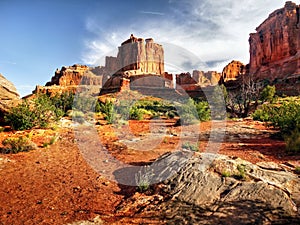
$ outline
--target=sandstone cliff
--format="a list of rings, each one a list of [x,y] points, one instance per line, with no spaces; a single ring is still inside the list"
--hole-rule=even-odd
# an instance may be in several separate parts
[[[3,118],[3,114],[9,110],[13,104],[19,100],[20,98],[20,97],[15,86],[2,75],[0,73],[0,118],[1,116],[0,120],[4,119]]]
[[[277,78],[287,78],[291,76],[300,74],[300,10],[300,6],[288,1],[283,8],[277,10],[270,14],[268,18],[255,30],[258,32],[250,34],[249,42],[250,44],[250,74],[253,74],[256,78],[265,79],[272,81]]]

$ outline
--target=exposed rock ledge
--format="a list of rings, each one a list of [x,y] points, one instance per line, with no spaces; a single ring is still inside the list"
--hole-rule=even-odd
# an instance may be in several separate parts
[[[194,156],[187,152],[177,152],[164,156],[154,163],[158,165],[163,162],[165,168],[158,177],[163,176],[168,168],[179,168],[176,174],[169,179],[163,182],[163,195],[161,192],[152,199],[147,196],[143,196],[144,200],[136,199],[131,207],[126,200],[120,208],[119,213],[132,211],[143,208],[142,212],[138,213],[138,217],[148,217],[152,214],[155,219],[168,224],[274,224],[299,224],[300,220],[300,180],[299,176],[288,170],[282,165],[275,166],[266,164],[259,166],[240,159],[216,154],[201,153]],[[240,179],[242,172],[237,169],[244,170],[244,179]],[[135,205],[139,202],[143,202],[141,206]],[[184,163],[184,167],[175,166]],[[157,203],[157,199],[162,199],[158,202]]]

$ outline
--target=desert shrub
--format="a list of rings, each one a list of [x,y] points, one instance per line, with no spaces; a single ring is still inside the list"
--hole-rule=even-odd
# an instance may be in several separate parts
[[[199,148],[198,143],[193,143],[195,144],[188,142],[186,142],[182,144],[182,148],[188,150],[197,152],[198,150],[199,152]]]
[[[100,102],[99,105],[99,112],[103,113],[104,115],[104,119],[109,123],[107,124],[112,124],[116,119],[116,113],[114,103],[110,101],[106,101],[105,103]]]
[[[50,98],[52,102],[53,106],[54,104],[57,109],[61,109],[65,114],[68,110],[71,110],[73,106],[74,98],[74,94],[71,92],[65,92],[62,94],[57,94],[54,96]]]
[[[195,103],[193,99],[189,98],[188,100],[181,103],[178,108],[180,118],[181,122],[181,124],[185,125],[197,123],[199,120],[198,114],[196,108]]]
[[[32,150],[37,148],[37,147],[29,138],[22,136],[16,138],[15,137],[7,138],[2,141],[2,143],[6,148],[4,149],[4,153],[15,153],[27,151]]]
[[[139,120],[145,119],[144,118],[145,115],[152,117],[150,116],[153,116],[154,113],[155,115],[155,113],[151,111],[144,108],[140,108],[134,105],[130,108],[129,115],[130,119]]]
[[[31,103],[25,100],[17,106],[11,109],[9,113],[5,117],[5,121],[15,130],[23,130],[30,129],[34,127],[38,127],[43,128],[47,127],[50,123],[54,122],[61,118],[64,114],[61,109],[55,107],[52,102],[50,98],[46,95],[42,94],[37,96]]]
[[[275,99],[276,90],[275,86],[272,86],[268,85],[261,91],[260,96],[260,100],[263,102],[268,102],[272,103]]]
[[[254,120],[263,121],[261,122],[266,122],[270,120],[270,116],[268,107],[270,106],[267,105],[263,105],[262,107],[258,109],[251,115]]]
[[[211,113],[208,102],[204,101],[200,101],[196,103],[195,102],[196,109],[198,116],[199,120],[202,121],[206,121],[210,120],[211,116]]]
[[[144,117],[144,111],[142,109],[135,107],[137,106],[132,106],[134,107],[131,107],[130,112],[130,119],[137,120],[142,120]]]
[[[29,101],[24,100],[22,103],[15,107],[11,109],[9,113],[6,115],[5,116],[5,121],[15,130],[23,130],[30,129],[35,126],[35,118],[36,116],[32,110],[31,111],[30,104],[27,102]]]
[[[292,131],[298,128],[300,128],[300,104],[297,102],[292,100],[290,101],[285,101],[283,102],[279,105],[275,104],[271,104],[263,105],[262,108],[255,111],[252,116],[254,119],[262,121],[267,121],[271,123],[269,124],[275,128],[280,129],[281,133],[288,134]]]
[[[211,116],[211,113],[208,102],[204,101],[199,101],[197,102],[195,101],[191,98],[188,99],[188,100],[180,104],[178,108],[180,118],[183,124],[192,124],[196,123],[200,121],[205,121],[210,120]]]
[[[49,123],[56,121],[61,118],[64,114],[64,113],[60,108],[56,108],[51,99],[47,95],[43,94],[42,95],[38,95],[37,98],[34,99],[33,110],[36,123],[35,125],[39,127],[44,128],[48,127]]]
[[[300,133],[298,129],[296,129],[292,131],[291,134],[283,136],[286,143],[286,150],[289,152],[295,152],[299,153],[300,151]]]
[[[132,103],[132,101],[128,100],[121,100],[117,106],[115,108],[116,111],[119,116],[124,120],[128,120],[130,116],[130,110]]]

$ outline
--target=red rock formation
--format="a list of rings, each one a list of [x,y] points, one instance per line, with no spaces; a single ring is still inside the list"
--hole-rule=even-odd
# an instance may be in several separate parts
[[[227,82],[229,81],[236,80],[238,76],[246,74],[246,66],[242,63],[239,61],[234,61],[234,60],[231,62],[226,66],[224,68],[222,72],[222,78],[223,82]]]
[[[63,67],[59,70],[58,68],[55,72],[55,75],[51,79],[51,81],[46,83],[46,86],[40,86],[39,84],[33,92],[34,93],[46,93],[50,95],[54,95],[58,93],[69,92],[75,92],[78,88],[79,85],[88,85],[92,87],[95,86],[102,86],[102,82],[104,75],[107,76],[107,70],[105,67],[101,67],[89,68],[88,66],[75,64],[75,65],[67,67]],[[98,88],[96,92],[99,92],[99,88]]]
[[[250,46],[250,74],[252,74],[259,79],[267,79],[272,80],[280,78],[288,77],[291,75],[300,74],[300,6],[288,1],[283,8],[277,10],[270,14],[268,18],[258,27],[256,29],[257,33],[252,33],[249,40]]]
[[[192,75],[193,79],[197,82],[197,84],[203,87],[208,86],[213,86],[218,84],[220,80],[221,76],[221,74],[215,71],[210,71],[206,72],[202,71],[194,70]]]
[[[62,67],[61,70],[57,69],[54,76],[52,77],[50,82],[47,82],[46,86],[58,85],[61,86],[69,86],[82,84],[91,85],[101,85],[102,83],[102,77],[98,76],[97,76],[91,72],[89,67],[84,65],[79,65],[75,64],[75,65],[68,67]]]
[[[145,44],[144,39],[135,37],[131,35],[130,39],[122,43],[119,49],[116,61],[117,61],[117,66],[122,73],[126,76],[146,74],[155,74],[160,75],[164,74],[164,54],[163,47],[156,43],[154,43],[153,39],[147,39]]]

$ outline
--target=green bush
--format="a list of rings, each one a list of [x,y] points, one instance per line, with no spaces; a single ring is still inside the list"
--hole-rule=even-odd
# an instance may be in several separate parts
[[[105,103],[100,102],[98,106],[96,105],[97,110],[102,113],[104,114],[104,119],[109,123],[107,124],[112,124],[116,119],[116,113],[114,103],[110,101],[106,101]]]
[[[15,130],[23,130],[30,129],[35,126],[35,118],[36,116],[31,108],[29,103],[27,102],[29,101],[24,100],[22,103],[15,107],[11,109],[9,113],[6,115],[5,116],[5,121]]]
[[[130,113],[130,119],[137,120],[142,120],[144,116],[144,112],[140,109],[134,106],[132,108],[131,106]]]
[[[211,113],[208,102],[204,101],[201,101],[197,102],[190,98],[185,102],[183,103],[178,107],[179,113],[180,118],[183,124],[192,124],[196,123],[200,121],[206,121],[210,120],[211,116]]]
[[[195,103],[193,99],[189,98],[188,100],[180,104],[180,106],[178,107],[180,119],[181,120],[181,124],[185,125],[194,124],[198,122],[199,120],[198,114],[197,112]]]
[[[38,127],[43,128],[47,127],[51,122],[55,122],[63,116],[64,112],[60,109],[55,107],[52,102],[50,98],[46,95],[42,94],[37,96],[31,103],[25,100],[17,106],[11,109],[9,113],[5,117],[5,121],[15,130],[23,130],[30,129],[34,127]]]
[[[57,94],[49,99],[51,100],[53,105],[58,109],[62,109],[60,110],[65,113],[73,108],[74,96],[75,95],[71,92],[65,92],[62,94]]]
[[[260,100],[263,102],[268,102],[272,103],[275,99],[276,90],[275,86],[272,86],[268,85],[261,91],[260,96]]]
[[[270,117],[269,110],[267,105],[263,105],[262,108],[257,109],[252,115],[251,115],[254,120],[256,120],[264,122],[270,121]]]
[[[208,102],[203,101],[199,101],[201,102],[195,103],[197,113],[200,121],[207,121],[211,119],[211,113]]]
[[[37,148],[37,147],[30,139],[26,137],[21,136],[17,138],[12,137],[4,140],[3,139],[2,143],[6,148],[4,149],[4,153],[15,153],[27,151],[32,150]]]
[[[275,128],[280,129],[281,133],[288,134],[292,131],[298,128],[300,128],[300,105],[298,102],[294,101],[285,101],[279,105],[271,104],[263,105],[261,109],[256,110],[253,114],[252,117],[257,120],[270,122],[270,125],[274,127]]]
[[[34,105],[33,109],[34,115],[35,116],[36,126],[43,128],[44,128],[48,127],[49,123],[54,122],[61,118],[64,114],[64,113],[60,108],[56,108],[51,99],[47,95],[43,94],[42,95],[38,95],[34,100]]]

